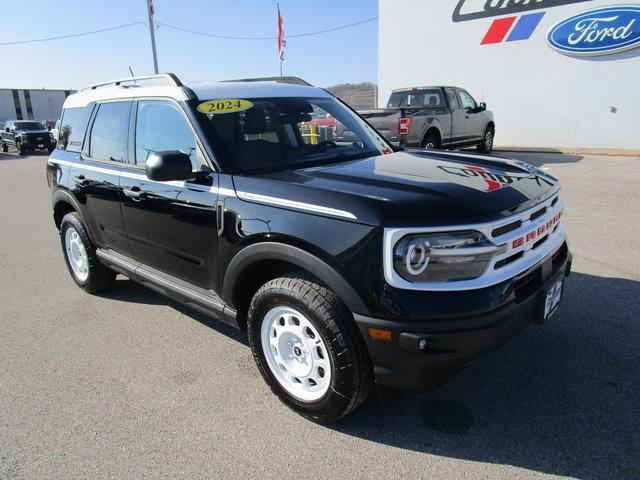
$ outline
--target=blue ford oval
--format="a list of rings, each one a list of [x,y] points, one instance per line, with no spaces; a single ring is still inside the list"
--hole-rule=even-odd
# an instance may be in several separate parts
[[[572,16],[557,24],[548,31],[547,40],[551,47],[563,53],[574,55],[601,55],[614,53],[640,46],[640,5],[623,5],[595,9]]]

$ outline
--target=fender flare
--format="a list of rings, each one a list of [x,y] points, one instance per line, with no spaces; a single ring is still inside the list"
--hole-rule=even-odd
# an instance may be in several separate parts
[[[424,129],[421,137],[419,147],[423,144],[425,138],[428,131],[434,129],[437,131],[440,139],[440,146],[442,146],[443,140],[441,125],[438,119],[434,117],[434,121],[426,126]]]
[[[332,267],[316,256],[303,249],[279,242],[260,242],[248,246],[236,254],[227,267],[223,283],[222,296],[225,301],[230,301],[237,284],[241,279],[243,273],[252,263],[263,260],[276,260],[288,262],[299,267],[315,276],[338,295],[352,312],[364,314],[368,309],[361,297],[344,277]]]
[[[52,196],[52,208],[55,212],[55,208],[58,203],[63,202],[70,204],[74,208],[75,212],[79,215],[82,222],[86,230],[88,235],[93,243],[95,244],[95,240],[82,212],[80,205],[73,195],[72,195],[67,191],[63,189],[57,189]]]

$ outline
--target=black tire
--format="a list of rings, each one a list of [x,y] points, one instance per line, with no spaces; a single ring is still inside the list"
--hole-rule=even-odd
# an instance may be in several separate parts
[[[2,152],[4,153],[8,152],[8,145],[6,143],[2,143]]]
[[[351,313],[334,292],[300,275],[291,275],[269,281],[259,289],[252,299],[248,313],[248,328],[249,340],[255,361],[261,374],[274,393],[291,409],[314,422],[325,424],[333,422],[348,414],[365,400],[370,393],[373,383],[373,371],[366,347],[354,322]],[[266,360],[261,341],[261,327],[266,313],[273,308],[282,305],[292,307],[304,315],[319,333],[329,354],[332,372],[330,386],[324,395],[316,401],[308,402],[302,401],[291,395],[279,382],[273,374]]]
[[[438,138],[433,134],[432,133],[428,133],[423,139],[421,143],[421,148],[428,149],[439,149],[440,145],[439,144]]]
[[[491,153],[493,149],[493,145],[495,134],[495,129],[490,124],[485,130],[484,136],[483,138],[483,142],[477,146],[477,151],[481,153],[487,154]]]
[[[26,152],[26,149],[20,142],[16,143],[16,149],[20,156],[24,156]]]
[[[60,228],[60,236],[64,259],[70,274],[77,285],[84,290],[90,293],[97,293],[106,290],[114,285],[117,274],[100,263],[95,252],[95,247],[91,241],[79,216],[76,212],[72,212],[65,215],[62,220]],[[88,259],[88,277],[84,280],[79,279],[71,267],[70,262],[65,244],[65,236],[68,229],[74,229],[77,233],[84,246]]]

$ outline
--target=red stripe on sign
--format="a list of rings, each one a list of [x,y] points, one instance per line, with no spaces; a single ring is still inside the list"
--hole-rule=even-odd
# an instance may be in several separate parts
[[[499,43],[503,41],[517,17],[513,16],[511,17],[501,18],[493,21],[489,29],[482,40],[481,45]]]

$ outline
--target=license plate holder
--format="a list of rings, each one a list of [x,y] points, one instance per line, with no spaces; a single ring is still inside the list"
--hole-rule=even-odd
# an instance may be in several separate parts
[[[544,300],[544,308],[543,319],[546,320],[552,316],[557,310],[560,303],[562,299],[563,289],[563,279],[561,278],[553,283],[547,291]]]

